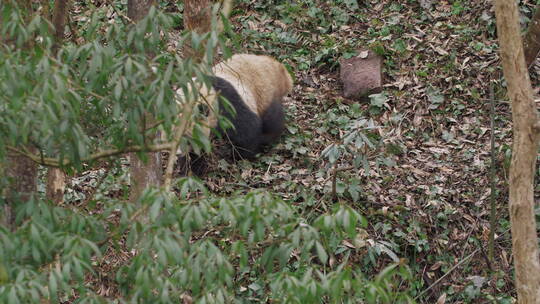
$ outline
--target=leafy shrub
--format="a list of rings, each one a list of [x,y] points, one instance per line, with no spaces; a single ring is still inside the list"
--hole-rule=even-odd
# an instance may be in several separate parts
[[[74,299],[84,303],[97,303],[101,301],[92,285],[87,284],[107,260],[104,256],[111,250],[131,257],[115,267],[110,275],[116,283],[122,298],[131,301],[149,303],[170,303],[187,296],[202,302],[223,303],[256,298],[282,300],[288,303],[314,302],[318,299],[333,302],[364,300],[369,303],[410,301],[398,283],[411,278],[407,268],[397,263],[384,270],[372,281],[367,280],[360,270],[343,258],[341,264],[331,263],[327,244],[355,236],[358,228],[366,224],[365,219],[351,208],[340,206],[309,224],[304,222],[287,203],[264,192],[256,192],[224,198],[210,195],[199,180],[183,178],[178,186],[186,193],[201,192],[202,196],[191,199],[181,199],[168,193],[152,190],[147,191],[138,206],[122,202],[108,202],[102,212],[87,212],[73,208],[57,207],[40,200],[32,200],[17,207],[17,230],[12,232],[0,227],[0,267],[4,275],[0,289],[0,301],[12,303],[39,302],[42,297],[54,301]]]

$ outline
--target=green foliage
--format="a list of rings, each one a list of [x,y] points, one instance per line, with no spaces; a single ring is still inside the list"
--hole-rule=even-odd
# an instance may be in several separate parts
[[[205,64],[195,64],[190,60],[183,60],[177,55],[164,51],[172,23],[171,17],[153,9],[148,16],[134,26],[127,26],[123,23],[104,23],[98,18],[100,11],[95,11],[84,33],[85,42],[79,45],[69,44],[59,50],[57,56],[52,53],[47,23],[38,16],[31,20],[27,27],[15,7],[4,6],[3,13],[14,17],[4,18],[0,35],[10,37],[18,37],[14,44],[3,44],[0,63],[0,101],[0,157],[8,146],[23,149],[28,146],[37,147],[43,156],[57,158],[61,161],[69,161],[77,170],[83,167],[81,161],[89,158],[93,152],[109,149],[122,150],[130,146],[151,144],[152,133],[147,118],[152,116],[168,136],[174,125],[178,124],[178,115],[182,107],[178,106],[175,88],[181,89],[188,98],[196,92],[193,76],[200,81],[207,81],[210,68]],[[220,41],[214,32],[202,36],[189,33],[183,36],[180,45],[188,39],[195,48],[202,47],[202,40],[208,41],[209,50],[213,49]],[[208,141],[199,137],[192,141],[208,151]],[[200,111],[195,111],[191,118],[194,122],[202,120]],[[206,62],[213,62],[213,52],[206,52]],[[31,39],[36,36],[41,37],[35,42]],[[148,56],[151,51],[157,55]]]
[[[396,264],[388,268],[372,281],[367,280],[358,267],[348,264],[344,255],[340,265],[330,265],[331,252],[328,245],[355,236],[357,229],[367,224],[365,219],[351,208],[340,206],[316,219],[311,225],[303,221],[287,203],[262,192],[252,192],[245,195],[234,195],[228,198],[211,196],[198,179],[182,179],[178,187],[189,193],[198,192],[205,195],[191,199],[179,199],[175,196],[152,190],[146,192],[138,205],[111,202],[102,213],[89,214],[82,210],[58,207],[36,199],[17,205],[17,230],[13,233],[0,226],[0,264],[3,275],[0,287],[0,302],[19,303],[36,303],[44,297],[55,301],[75,298],[82,302],[95,303],[102,301],[85,282],[105,262],[104,255],[111,249],[131,252],[133,257],[118,267],[112,276],[118,285],[122,298],[127,301],[150,303],[170,303],[186,294],[200,302],[221,303],[251,299],[277,299],[292,303],[312,302],[321,298],[328,302],[338,303],[344,300],[353,303],[363,299],[369,303],[393,303],[410,301],[401,284],[410,278],[406,267]],[[312,264],[316,257],[326,270],[322,272]],[[107,220],[113,216],[119,216],[114,224]]]
[[[321,152],[321,156],[328,160],[330,165],[339,164],[343,160],[349,161],[356,168],[362,167],[366,175],[369,175],[371,164],[369,163],[368,152],[381,146],[380,138],[372,131],[378,128],[372,120],[361,118],[354,120],[350,120],[344,116],[342,116],[343,123],[340,129],[344,131],[340,139],[339,143],[329,145]],[[382,153],[375,156],[375,163],[377,167],[381,164],[389,165],[393,165],[392,159],[386,158]],[[372,104],[377,107],[383,105],[385,99],[380,97],[373,97]]]
[[[452,12],[450,12],[454,15],[459,15],[467,9],[466,6],[464,6],[462,2],[458,0],[459,1],[454,1],[452,4]]]

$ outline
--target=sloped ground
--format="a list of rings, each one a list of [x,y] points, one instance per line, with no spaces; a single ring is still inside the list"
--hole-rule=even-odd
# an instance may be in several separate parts
[[[383,167],[367,176],[363,170],[352,170],[339,174],[343,184],[361,178],[362,198],[355,200],[344,194],[339,201],[354,206],[368,218],[370,224],[363,238],[369,245],[362,247],[344,243],[342,247],[354,250],[357,261],[365,267],[368,274],[387,264],[392,255],[383,253],[377,256],[375,263],[368,263],[371,248],[384,248],[407,260],[417,277],[418,290],[424,290],[437,280],[442,279],[420,298],[421,302],[432,303],[442,296],[452,303],[488,302],[490,297],[508,300],[515,294],[512,279],[512,259],[507,210],[508,169],[511,141],[510,109],[504,91],[495,36],[495,18],[489,2],[432,1],[371,1],[350,13],[350,19],[342,24],[331,16],[327,17],[326,31],[310,25],[322,24],[320,14],[328,15],[337,7],[347,11],[348,6],[336,4],[317,4],[305,1],[300,13],[284,4],[277,7],[254,3],[241,7],[247,11],[232,18],[238,34],[249,43],[246,51],[271,54],[290,64],[296,76],[296,86],[292,98],[288,100],[289,134],[257,163],[241,163],[237,166],[217,165],[217,172],[207,177],[208,186],[219,192],[265,187],[283,196],[304,211],[307,218],[323,211],[332,204],[328,197],[329,178],[327,164],[320,154],[323,149],[339,139],[339,130],[333,129],[334,133],[320,130],[333,117],[326,114],[332,111],[345,116],[352,104],[360,103],[366,117],[371,118],[381,126],[379,133],[386,143],[399,147],[399,153],[387,153],[397,164],[393,167]],[[342,98],[336,62],[340,55],[352,49],[367,46],[385,48],[385,93],[389,96],[384,106],[375,109],[368,101],[346,100]],[[494,264],[489,263],[487,257],[490,203],[490,116],[489,87],[492,83],[494,87],[495,104],[497,237]],[[526,2],[521,6],[525,21],[534,4]],[[287,37],[294,37],[295,43],[287,43]],[[312,24],[309,18],[319,19]]]
[[[241,1],[232,18],[237,51],[269,54],[288,64],[296,77],[295,91],[287,101],[288,133],[256,162],[229,163],[222,159],[214,159],[211,172],[205,179],[208,188],[220,195],[263,187],[289,201],[309,220],[331,208],[329,166],[320,151],[340,140],[342,122],[358,118],[351,109],[358,104],[364,117],[373,119],[381,128],[376,131],[387,146],[380,152],[395,162],[395,167],[381,166],[377,169],[373,160],[369,176],[363,169],[339,172],[338,180],[342,188],[358,183],[360,197],[344,190],[339,193],[339,202],[353,206],[369,220],[366,231],[359,231],[358,239],[344,242],[332,255],[339,262],[345,252],[352,253],[351,262],[357,264],[369,276],[375,274],[394,259],[404,258],[415,274],[412,284],[419,292],[428,290],[416,300],[423,303],[434,303],[439,299],[448,303],[488,303],[495,297],[502,303],[509,303],[515,294],[512,278],[512,259],[507,210],[508,182],[507,176],[511,142],[510,106],[505,96],[495,36],[495,21],[490,2],[477,0],[471,1],[360,1],[358,8],[355,1]],[[342,98],[337,59],[365,46],[382,51],[385,57],[384,71],[386,102],[378,106],[371,105],[369,100],[350,100]],[[490,83],[494,86],[495,103],[497,236],[494,263],[489,263],[487,257],[490,203]],[[109,252],[101,273],[105,274],[130,257],[128,253]],[[113,279],[105,276],[93,283],[102,288],[100,293],[111,296],[115,293]],[[530,1],[522,1],[521,6],[524,22],[535,5]],[[533,84],[537,84],[537,69],[532,72]]]

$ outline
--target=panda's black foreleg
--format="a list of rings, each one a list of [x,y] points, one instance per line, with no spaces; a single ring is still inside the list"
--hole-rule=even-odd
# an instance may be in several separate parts
[[[244,116],[238,112],[233,122],[234,129],[227,130],[226,134],[232,143],[233,152],[233,156],[253,160],[256,154],[260,152],[261,146],[261,142],[263,137],[262,130],[262,124],[260,118],[252,113],[253,115]]]
[[[230,120],[234,128],[223,131],[218,126],[218,131],[224,138],[232,143],[233,149],[233,155],[236,157],[252,159],[260,151],[262,128],[261,120],[257,114],[251,111],[237,91],[229,82],[219,77],[214,77],[213,82],[214,89],[220,94],[219,113]],[[226,105],[227,102],[234,110],[233,114]]]
[[[207,174],[208,168],[208,163],[207,156],[203,155],[198,155],[192,152],[187,155],[179,155],[175,167],[178,173],[178,176],[188,176],[191,171],[196,177],[201,177]]]

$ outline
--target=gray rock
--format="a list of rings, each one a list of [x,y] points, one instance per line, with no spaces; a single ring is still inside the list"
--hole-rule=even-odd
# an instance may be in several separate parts
[[[360,50],[357,56],[347,59],[342,59],[340,62],[340,77],[344,87],[344,97],[349,98],[354,98],[366,96],[368,94],[378,93],[382,91],[382,58],[371,51],[365,50]]]

